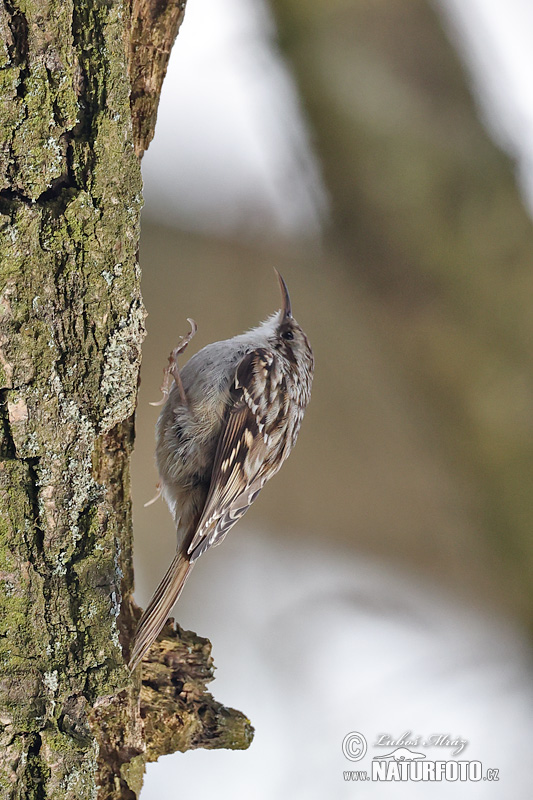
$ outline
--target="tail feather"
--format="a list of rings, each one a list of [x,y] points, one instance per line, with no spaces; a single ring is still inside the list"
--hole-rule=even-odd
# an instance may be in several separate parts
[[[177,553],[144,612],[141,618],[136,632],[129,664],[130,669],[133,670],[145,655],[161,631],[171,609],[179,597],[193,565],[183,554]]]

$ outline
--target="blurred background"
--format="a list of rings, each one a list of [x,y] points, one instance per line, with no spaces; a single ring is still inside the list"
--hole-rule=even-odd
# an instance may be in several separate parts
[[[142,800],[185,796],[239,800],[314,800],[320,798],[466,798],[530,800],[529,742],[533,733],[532,589],[533,455],[531,344],[533,161],[533,7],[525,0],[409,0],[338,0],[332,3],[291,0],[190,0],[163,89],[155,138],[143,162],[145,197],[141,254],[147,322],[133,470],[136,600],[144,607],[173,555],[176,535],[164,502],[143,508],[155,492],[154,432],[163,366],[192,316],[200,328],[186,356],[208,343],[243,331],[280,307],[274,265],[289,284],[295,316],[308,334],[317,357],[313,395],[295,452],[220,548],[209,551],[198,563],[175,613],[181,625],[211,639],[218,674],[212,690],[217,699],[248,714],[257,731],[249,752],[192,752],[166,757],[148,768]],[[407,732],[423,741],[438,733],[469,742],[456,757],[449,747],[422,747],[428,759],[478,760],[499,772],[499,782],[382,784],[345,782],[344,770],[369,769],[381,733],[397,739]],[[342,755],[342,740],[351,730],[363,733],[369,745],[366,757],[354,764]]]

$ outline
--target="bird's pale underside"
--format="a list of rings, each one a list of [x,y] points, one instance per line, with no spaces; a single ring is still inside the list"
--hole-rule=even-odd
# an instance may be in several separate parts
[[[140,620],[130,659],[132,669],[139,663],[157,637],[181,592],[194,563],[209,547],[219,545],[233,526],[246,512],[268,479],[278,471],[294,446],[310,395],[314,363],[308,339],[293,317],[288,290],[282,277],[277,272],[283,300],[282,308],[257,327],[238,336],[206,346],[192,357],[182,369],[178,371],[177,358],[197,330],[194,321],[190,333],[171,354],[162,389],[166,399],[156,427],[156,460],[160,479],[159,486],[175,521],[178,540],[176,555]]]

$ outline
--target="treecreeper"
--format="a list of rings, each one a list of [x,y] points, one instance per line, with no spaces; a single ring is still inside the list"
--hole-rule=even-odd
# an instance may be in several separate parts
[[[314,367],[314,358],[307,336],[293,317],[290,296],[285,282],[276,269],[282,296],[282,307],[258,326],[232,338],[207,345],[193,356],[180,371],[177,360],[196,332],[196,323],[190,319],[191,331],[171,353],[162,389],[164,405],[156,425],[156,461],[159,474],[159,492],[165,499],[175,522],[177,533],[177,552],[141,618],[136,633],[130,659],[130,668],[134,669],[155,641],[180,594],[196,560],[209,548],[220,544],[233,526],[247,511],[265,484],[280,468],[295,444],[310,396]]]

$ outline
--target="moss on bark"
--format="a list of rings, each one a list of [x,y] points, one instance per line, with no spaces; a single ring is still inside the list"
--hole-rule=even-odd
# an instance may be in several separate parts
[[[2,666],[0,782],[2,797],[94,798],[98,750],[97,732],[89,729],[87,713],[100,696],[114,694],[129,682],[119,641],[117,618],[121,603],[122,538],[131,534],[123,525],[130,511],[127,489],[118,504],[115,487],[99,480],[92,463],[102,454],[104,440],[116,434],[134,409],[144,318],[136,259],[141,201],[141,177],[133,146],[124,38],[125,10],[120,3],[32,1],[5,3],[0,18],[0,38],[4,41],[0,126],[3,133],[0,162],[1,342],[3,438],[3,460],[0,465],[1,501],[0,662]],[[129,446],[132,434],[122,432],[124,443]],[[127,474],[115,476],[125,488]]]

